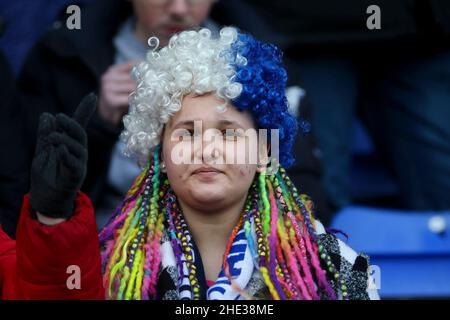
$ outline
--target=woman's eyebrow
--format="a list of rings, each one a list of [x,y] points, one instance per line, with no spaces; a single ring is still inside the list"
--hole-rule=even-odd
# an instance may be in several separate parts
[[[194,125],[194,121],[202,121],[200,120],[183,120],[179,121],[170,127],[175,128],[183,126],[188,126],[193,127]]]
[[[243,126],[237,121],[225,119],[219,121],[220,124],[225,126],[229,125],[230,126],[237,126],[243,128]]]
[[[176,128],[182,126],[188,126],[192,127],[194,126],[194,122],[199,121],[203,121],[200,119],[190,119],[186,120],[183,120],[179,121],[172,126],[172,128]],[[243,128],[245,127],[240,123],[238,121],[227,119],[222,119],[218,121],[218,124],[221,126],[235,126]]]

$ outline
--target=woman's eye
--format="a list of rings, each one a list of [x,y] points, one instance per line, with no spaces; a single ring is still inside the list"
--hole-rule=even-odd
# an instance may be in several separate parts
[[[197,132],[193,130],[190,131],[191,135],[191,136],[199,138],[197,137],[201,137],[201,133]]]
[[[200,134],[194,130],[192,129],[184,129],[183,132],[182,136],[196,137],[200,136]]]
[[[233,130],[227,129],[229,130],[222,130],[222,135],[223,135],[225,139],[230,140],[235,140],[240,136],[238,132],[235,131],[237,130]]]
[[[183,129],[181,130],[177,130],[177,132],[173,134],[176,136],[177,140],[181,142],[185,140],[187,140],[194,136],[194,130],[187,129]]]
[[[185,137],[190,137],[194,139],[201,138],[202,136],[200,132],[193,130],[186,130],[189,132],[187,132]]]

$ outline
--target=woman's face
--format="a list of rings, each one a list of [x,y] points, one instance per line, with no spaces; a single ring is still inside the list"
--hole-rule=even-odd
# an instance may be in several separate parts
[[[255,160],[255,150],[250,143],[257,143],[245,136],[245,132],[255,132],[255,125],[250,113],[240,111],[228,103],[224,111],[217,107],[225,103],[213,94],[199,96],[189,95],[184,97],[180,111],[173,115],[165,126],[163,136],[162,161],[165,165],[169,181],[179,200],[193,208],[203,211],[207,209],[212,211],[232,205],[238,201],[242,201],[246,196],[257,170],[257,159]]]

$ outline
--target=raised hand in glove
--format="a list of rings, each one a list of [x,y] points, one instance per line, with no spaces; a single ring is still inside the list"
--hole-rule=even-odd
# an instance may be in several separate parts
[[[71,118],[64,114],[60,113],[55,116],[45,112],[40,116],[36,149],[31,169],[30,203],[32,208],[41,214],[53,218],[68,218],[73,214],[76,195],[86,176],[88,154],[87,149],[87,139],[85,128],[97,105],[97,96],[92,93],[84,97]]]

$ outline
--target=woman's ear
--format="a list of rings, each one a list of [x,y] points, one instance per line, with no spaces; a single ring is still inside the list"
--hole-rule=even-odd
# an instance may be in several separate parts
[[[256,172],[261,173],[265,171],[267,167],[267,165],[262,164],[258,163],[257,166]]]
[[[269,164],[270,157],[269,159],[270,151],[270,145],[268,145],[267,148],[260,148],[258,158],[257,170],[255,170],[259,173],[263,172],[267,169],[267,165]]]
[[[160,166],[161,172],[166,173],[166,165],[164,159],[164,154],[162,151],[160,154],[160,160],[159,158],[160,164]]]

